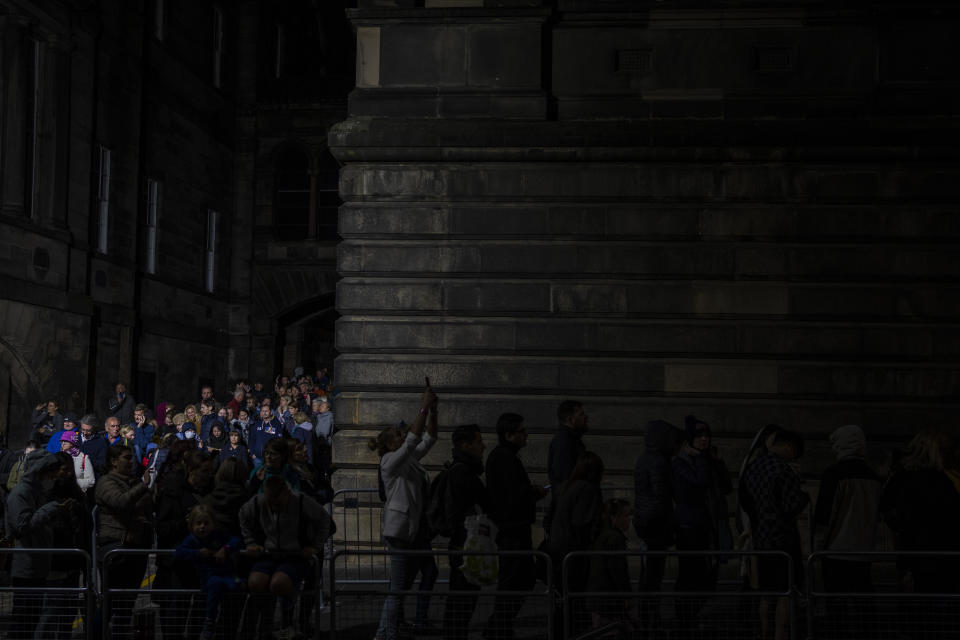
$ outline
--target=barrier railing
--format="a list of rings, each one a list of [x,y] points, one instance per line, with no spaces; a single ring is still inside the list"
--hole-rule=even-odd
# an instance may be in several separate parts
[[[668,637],[672,640],[735,640],[761,636],[761,621],[758,609],[761,599],[769,602],[770,626],[763,629],[773,638],[773,616],[778,602],[787,598],[790,638],[797,638],[798,622],[794,570],[788,554],[776,551],[721,552],[624,550],[571,552],[563,560],[561,590],[564,638],[628,638],[643,629],[648,637]],[[767,582],[760,590],[749,589],[740,582],[723,578],[722,573],[739,573],[739,560],[761,561],[765,563]],[[778,583],[775,589],[769,581],[771,577]]]
[[[327,558],[331,560],[338,549],[353,551],[384,551],[382,539],[382,505],[376,488],[370,489],[341,489],[336,491],[332,500],[327,506],[329,514],[337,526],[337,533],[328,540]],[[342,582],[369,583],[385,583],[388,579],[388,559],[384,556],[358,554],[353,557],[354,561],[347,566],[338,567],[340,574],[337,578]],[[329,569],[333,571],[332,561]]]
[[[342,549],[335,552],[331,561],[330,632],[332,640],[368,639],[378,637],[385,604],[396,607],[401,626],[414,635],[440,635],[444,638],[466,638],[471,631],[481,630],[485,638],[536,637],[559,638],[554,622],[553,571],[550,559],[546,554],[535,551],[507,551],[466,554],[462,551],[395,550],[391,551]],[[355,556],[383,559],[378,563],[391,563],[391,557],[409,563],[438,556],[442,558],[440,573],[451,577],[446,585],[438,580],[431,590],[420,590],[415,579],[408,589],[391,589],[389,584],[378,582],[341,581],[342,566],[352,563]],[[522,590],[498,590],[495,584],[481,588],[468,585],[458,570],[455,577],[449,570],[451,561],[458,568],[466,555],[483,557],[500,556],[500,567],[505,567],[505,559],[514,559],[513,565],[526,563],[533,572],[536,565],[542,565],[547,582],[538,582],[530,575],[530,588]]]
[[[200,585],[191,565],[179,565],[172,562],[174,550],[140,549],[113,549],[103,555],[102,598],[103,610],[101,635],[102,639],[199,637],[207,621],[207,596],[210,585]],[[219,614],[212,628],[214,637],[250,640],[260,635],[269,636],[285,617],[303,637],[319,638],[322,626],[320,618],[321,608],[318,604],[320,594],[322,558],[315,558],[295,601],[286,603],[269,594],[249,594],[245,586],[238,584],[236,590],[224,589]],[[269,553],[252,556],[241,553],[236,555],[237,573],[242,580],[256,560],[273,559]],[[150,575],[148,568],[156,568],[153,581],[143,578]]]
[[[0,548],[0,556],[14,556],[9,560],[33,566],[33,570],[47,573],[44,578],[33,579],[20,577],[13,574],[32,572],[28,566],[11,568],[11,585],[0,585],[0,594],[9,599],[9,615],[5,615],[8,639],[47,638],[71,638],[75,634],[87,640],[91,639],[92,622],[95,616],[97,598],[91,580],[92,566],[89,554],[82,549],[26,548]]]
[[[960,552],[818,552],[810,555],[807,561],[808,629],[812,638],[828,640],[846,638],[896,638],[901,639],[960,638]]]

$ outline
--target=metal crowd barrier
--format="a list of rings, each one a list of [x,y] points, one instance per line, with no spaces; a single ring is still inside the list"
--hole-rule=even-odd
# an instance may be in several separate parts
[[[332,560],[337,550],[356,551],[384,551],[382,539],[382,503],[376,488],[368,489],[341,489],[336,491],[332,500],[327,506],[331,519],[337,524],[337,533],[328,540],[327,559]],[[355,560],[347,566],[339,567],[340,574],[338,578],[341,582],[372,583],[383,583],[389,580],[388,558],[384,556],[358,554],[349,556]],[[330,571],[334,572],[334,563],[329,561]]]
[[[75,634],[89,639],[96,610],[97,596],[92,584],[92,566],[89,554],[82,549],[32,548],[0,548],[0,560],[5,564],[15,556],[21,559],[52,561],[52,567],[46,579],[37,581],[26,581],[13,577],[10,585],[0,585],[0,596],[6,620],[6,638],[70,638]]]
[[[769,600],[771,618],[779,598],[790,599],[790,638],[798,638],[797,597],[794,570],[788,554],[777,551],[629,551],[583,551],[569,553],[562,562],[562,585],[563,637],[584,640],[592,638],[630,638],[643,631],[646,637],[668,637],[672,640],[737,640],[762,637],[758,607],[761,599]],[[783,589],[765,590],[749,589],[744,582],[729,578],[734,574],[739,575],[741,563],[769,557],[783,585]],[[625,577],[629,579],[629,590],[607,591],[591,590],[591,584],[609,584]],[[768,633],[773,638],[772,621]],[[715,578],[703,580],[704,574]]]
[[[166,638],[199,637],[205,621],[206,593],[200,586],[190,588],[174,587],[179,581],[176,566],[166,561],[174,555],[173,549],[113,549],[103,556],[102,595],[103,610],[101,636],[105,640],[112,640],[161,637]],[[214,630],[214,637],[238,640],[252,640],[259,635],[270,636],[281,620],[283,604],[269,594],[251,595],[243,585],[236,591],[225,593]],[[304,637],[319,638],[322,630],[320,598],[323,566],[321,557],[312,563],[314,573],[306,579],[297,599],[292,616],[293,625]],[[247,569],[258,559],[270,559],[269,553],[250,557],[242,552],[236,556]],[[241,568],[238,573],[243,580],[245,571]]]
[[[559,640],[554,620],[553,569],[549,555],[535,551],[477,552],[466,554],[462,551],[434,550],[362,550],[342,549],[334,552],[330,569],[330,640],[368,639],[376,636],[385,601],[391,597],[400,599],[401,634],[456,636],[442,630],[445,616],[452,620],[459,617],[465,626],[468,634],[481,631],[489,637],[534,637]],[[389,564],[392,555],[405,557],[410,561],[428,561],[437,556],[445,559],[438,568],[441,575],[448,574],[451,556],[458,564],[465,555],[507,558],[527,558],[533,571],[538,564],[547,578],[547,583],[536,582],[531,589],[522,591],[498,591],[495,584],[471,590],[452,589],[438,579],[431,590],[420,590],[420,575],[416,576],[409,590],[394,590],[382,582],[341,581],[340,576],[346,574],[344,567],[352,564],[357,556],[381,560],[376,564]],[[513,619],[513,624],[486,628],[492,612],[518,609],[516,616],[496,617],[498,621]],[[427,621],[427,629],[416,626]]]
[[[960,552],[817,552],[809,556],[807,563],[808,629],[812,638],[827,640],[857,638],[910,640],[960,638]]]

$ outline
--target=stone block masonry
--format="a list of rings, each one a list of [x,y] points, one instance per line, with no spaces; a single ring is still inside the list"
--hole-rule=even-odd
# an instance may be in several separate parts
[[[775,422],[801,431],[815,441],[844,423],[863,423],[869,437],[886,443],[905,442],[916,428],[946,419],[960,394],[957,321],[960,317],[957,103],[937,101],[937,79],[920,74],[912,92],[932,109],[896,111],[905,99],[872,61],[921,66],[867,13],[807,7],[804,20],[777,8],[731,11],[704,7],[627,12],[625,3],[582,2],[557,15],[545,9],[358,9],[350,17],[364,29],[381,27],[376,80],[353,95],[350,118],[331,129],[330,147],[342,164],[337,346],[339,458],[345,484],[367,478],[373,462],[355,443],[383,426],[412,418],[423,375],[429,375],[442,398],[442,425],[477,422],[491,434],[497,416],[506,410],[522,413],[541,450],[555,427],[555,407],[564,397],[583,400],[592,419],[588,446],[599,449],[616,477],[628,477],[647,420],[662,418],[678,424],[691,411],[714,425],[734,452],[763,424]],[[509,34],[513,58],[542,61],[542,75],[488,56]],[[545,110],[507,115],[518,90],[547,95]],[[486,114],[443,110],[472,98],[495,105]],[[830,455],[815,445],[803,471],[816,477]]]

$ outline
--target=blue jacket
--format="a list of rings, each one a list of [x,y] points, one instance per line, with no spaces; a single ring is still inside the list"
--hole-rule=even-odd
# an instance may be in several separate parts
[[[60,439],[62,434],[67,430],[61,429],[52,434],[46,446],[46,450],[52,453],[58,453],[61,449],[61,443]]]
[[[263,450],[267,441],[274,438],[282,436],[283,431],[283,427],[279,420],[274,417],[267,421],[259,420],[251,429],[249,446],[251,455],[258,459],[263,458]]]
[[[236,449],[232,449],[228,442],[228,444],[222,448],[218,458],[218,464],[222,464],[226,460],[230,458],[236,458],[242,461],[248,469],[250,466],[250,459],[248,450],[246,446],[239,443]]]
[[[174,561],[192,561],[198,577],[205,583],[211,576],[230,576],[236,574],[231,562],[219,563],[213,556],[201,557],[198,552],[205,548],[215,552],[224,547],[228,548],[228,555],[236,552],[240,549],[242,542],[239,537],[232,536],[220,530],[214,530],[205,540],[201,540],[191,533],[184,539],[176,549],[174,555]]]

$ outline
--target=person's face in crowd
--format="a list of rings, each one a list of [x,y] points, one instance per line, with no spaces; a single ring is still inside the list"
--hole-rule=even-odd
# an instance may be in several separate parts
[[[75,423],[69,420],[64,420],[63,426],[64,430],[70,431],[74,430],[76,426]]]
[[[213,392],[211,387],[206,386],[201,389],[201,400],[213,400]]]
[[[135,430],[131,427],[128,426],[121,429],[120,433],[123,438],[129,440],[133,440],[135,436]]]
[[[254,384],[254,390],[258,392],[262,391],[263,387],[263,383],[259,381],[255,383]]]
[[[213,410],[211,406],[205,404],[201,404],[200,407],[200,412],[202,416],[205,416],[211,414]]]
[[[133,415],[135,423],[142,425],[145,421],[145,415],[143,410],[135,410]]]
[[[120,383],[116,385],[115,390],[116,394],[118,398],[124,396],[126,392],[125,385],[121,383]]]
[[[310,384],[306,381],[304,381],[299,384],[300,393],[305,395],[309,393],[310,388]]]
[[[104,426],[106,433],[111,439],[115,439],[119,434],[120,430],[119,425],[119,419],[110,417],[106,420]]]
[[[192,422],[196,417],[196,412],[193,406],[188,406],[185,412],[185,415],[188,421]]]
[[[167,412],[164,419],[165,425],[170,426],[174,424],[173,421],[173,412]]]
[[[66,440],[62,440],[61,443],[61,451],[65,451],[69,452],[74,446],[72,442]]]
[[[329,403],[324,401],[319,404],[319,413],[325,413],[329,411]]]
[[[387,451],[395,451],[401,448],[405,439],[407,433],[405,429],[394,428],[391,435],[388,438],[385,444]]]
[[[579,432],[584,433],[588,430],[588,417],[583,408],[583,406],[577,406],[574,410],[572,415],[568,420],[568,426]]]
[[[223,432],[222,428],[218,425],[211,426],[211,436],[216,438],[220,438],[223,436]]]
[[[56,414],[58,409],[58,405],[53,401],[49,401],[47,404],[47,413],[52,416],[52,415]]]
[[[229,440],[232,445],[238,445],[240,441],[240,433],[236,431],[231,431],[229,435]]]
[[[473,440],[463,445],[462,446],[462,450],[467,454],[474,458],[481,459],[485,448],[481,432],[476,432]]]
[[[133,469],[133,457],[131,452],[127,450],[123,450],[118,457],[113,460],[112,465],[112,472],[122,475],[129,475]]]
[[[625,505],[613,519],[613,526],[626,534],[629,529],[631,522],[633,510],[629,505]]]
[[[285,387],[289,384],[290,380],[288,376],[282,376],[280,380],[280,384],[284,387]]]
[[[252,408],[256,407],[256,399],[252,396],[246,398],[246,405],[247,407],[252,409]]]
[[[706,429],[702,429],[698,428],[690,445],[695,449],[702,452],[709,449],[711,441],[710,432]]]
[[[272,412],[269,405],[266,404],[261,407],[260,414],[262,420],[270,420],[272,416]]]
[[[278,469],[282,467],[283,463],[283,457],[277,450],[272,447],[264,450],[264,464],[271,469]]]
[[[214,524],[210,519],[203,516],[196,518],[191,525],[191,533],[199,540],[204,540],[213,532]]]
[[[260,405],[265,406],[271,406],[272,404],[272,399],[269,397],[265,397]]]
[[[222,420],[227,421],[232,418],[232,417],[226,408],[223,408],[218,411],[218,417]]]
[[[57,469],[57,480],[62,482],[69,481],[76,481],[75,471],[72,463],[68,464],[65,463],[60,465]]]
[[[81,423],[80,427],[80,431],[81,435],[85,438],[89,438],[93,436],[94,432],[94,428],[92,425]]]
[[[213,478],[213,464],[211,460],[206,460],[195,467],[188,472],[187,479],[188,483],[195,489],[202,489],[208,486],[211,482]]]
[[[292,458],[296,462],[300,463],[304,463],[308,461],[307,448],[304,443],[299,443],[295,446]]]
[[[248,422],[249,420],[249,413],[246,409],[241,409],[238,415],[238,419],[243,422]]]
[[[521,448],[525,447],[527,443],[528,435],[524,425],[522,422],[518,427],[511,432],[505,435],[506,440],[516,447]]]

